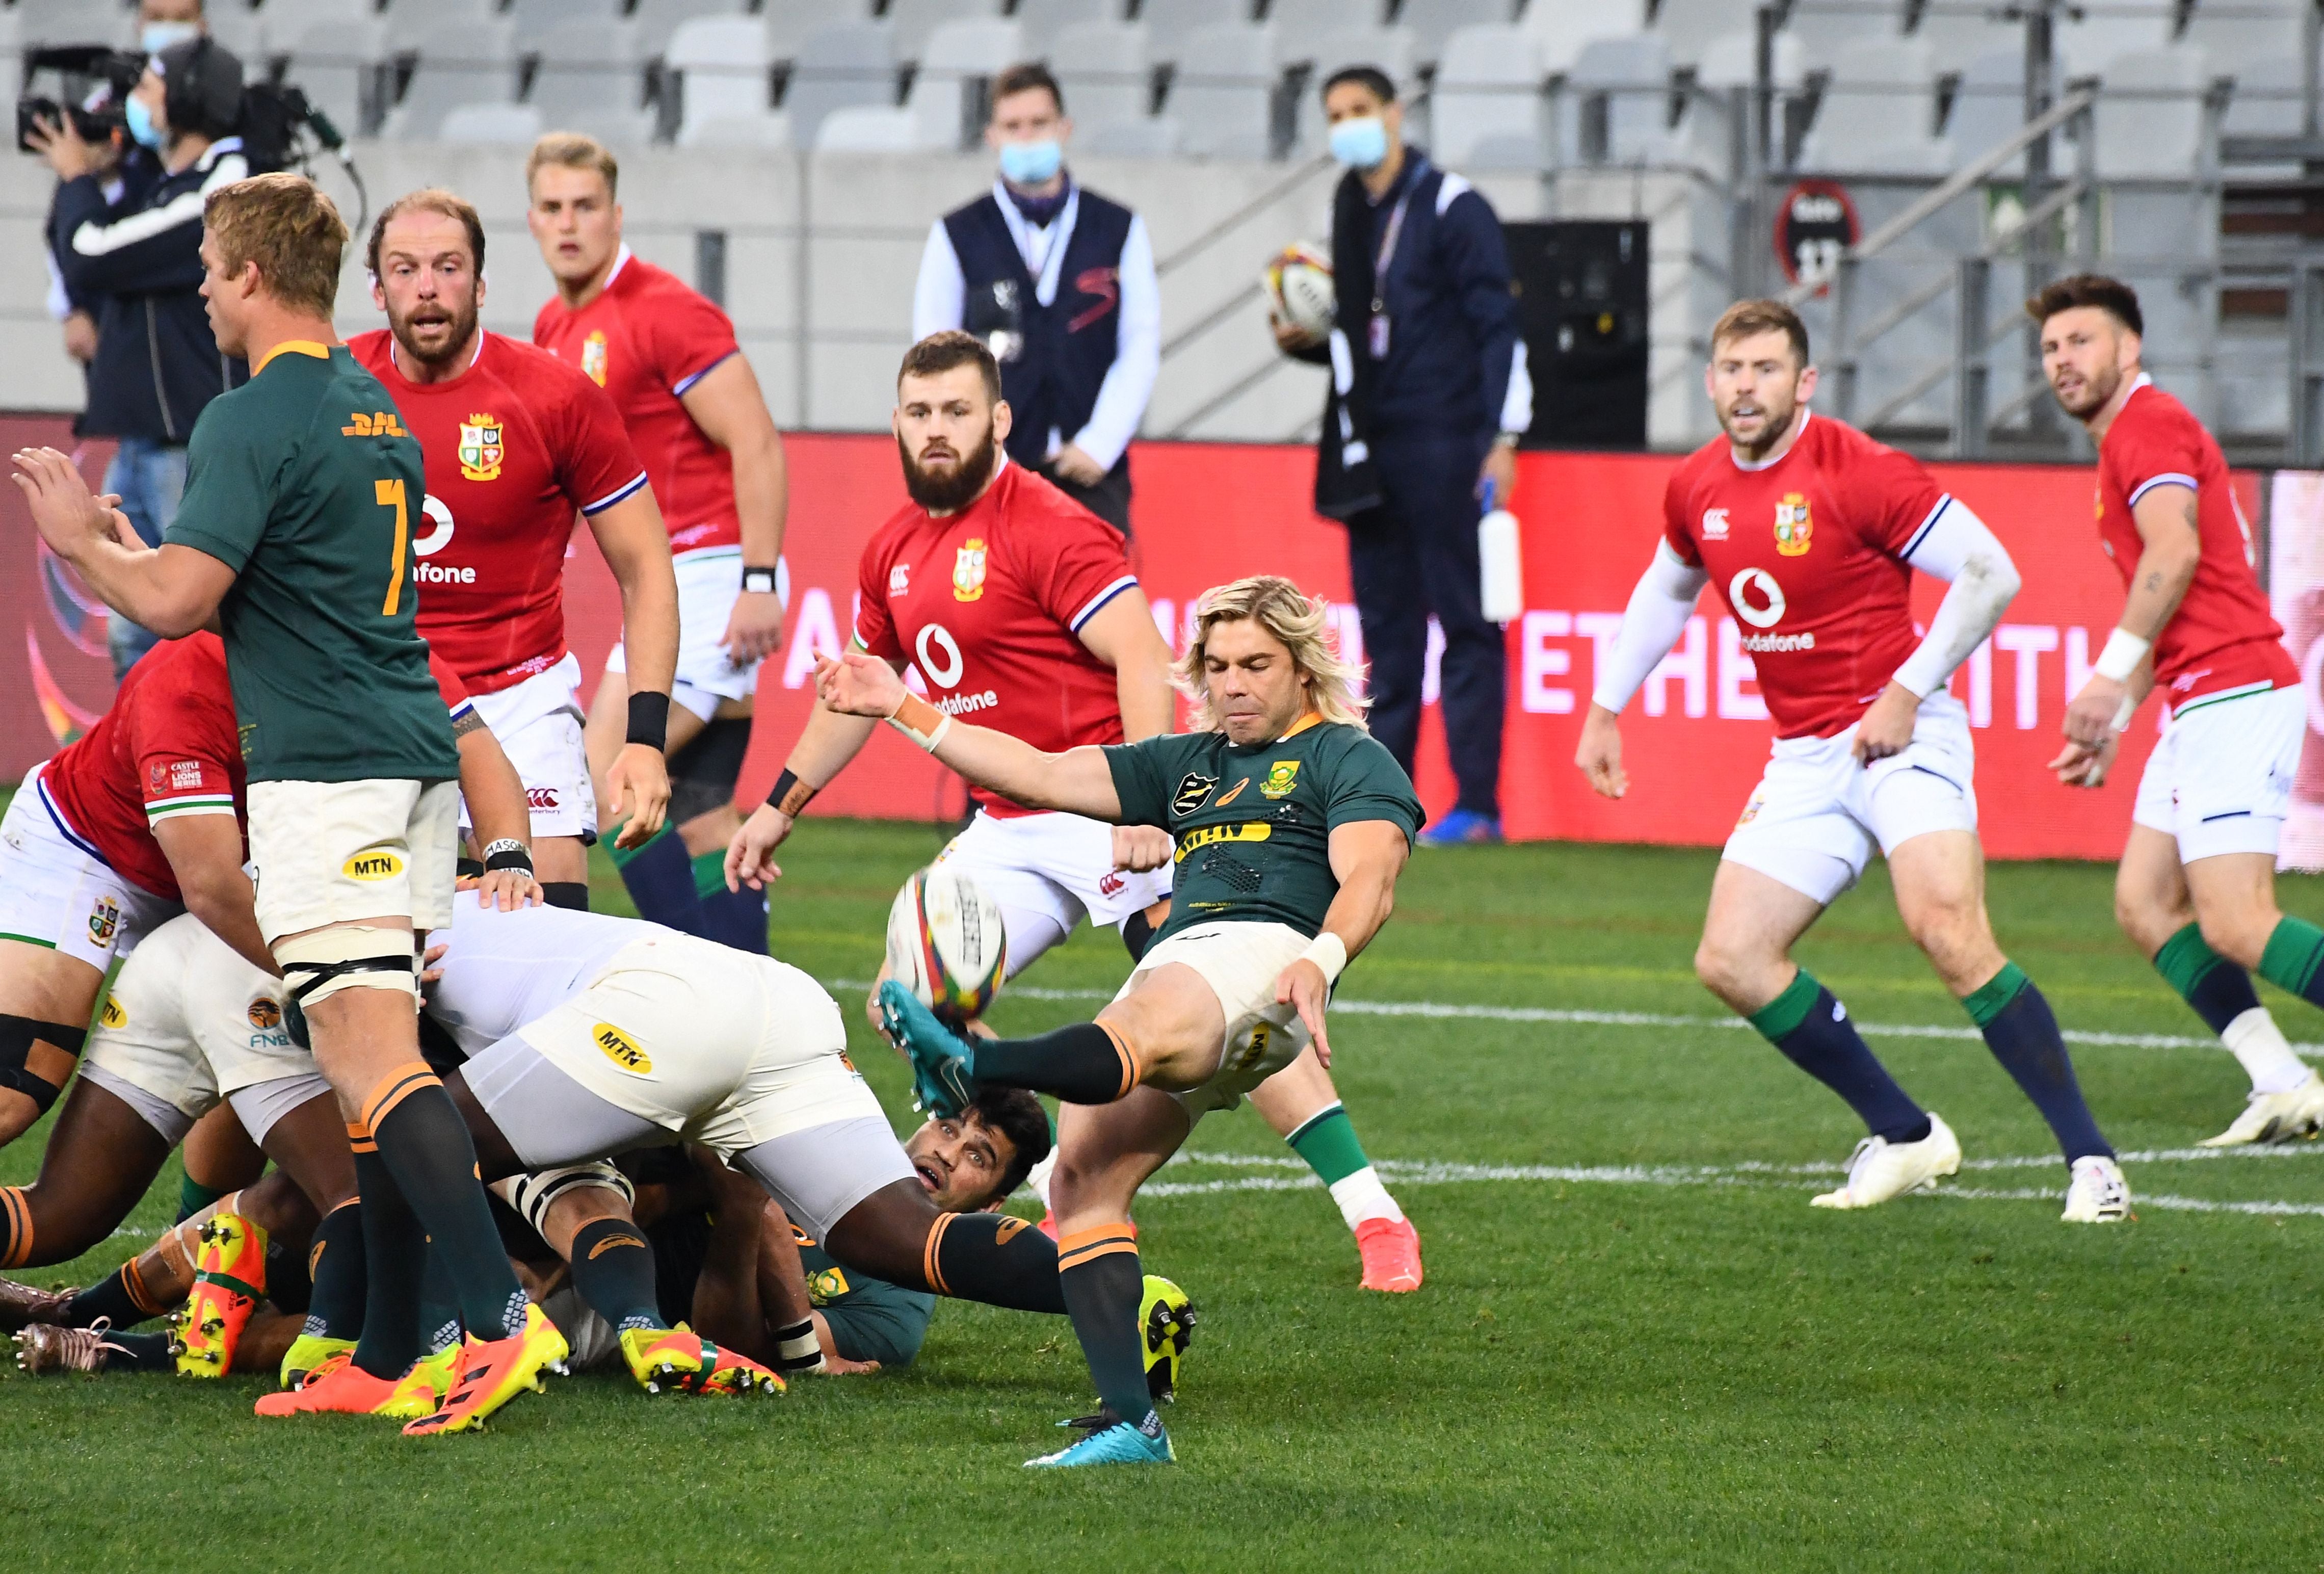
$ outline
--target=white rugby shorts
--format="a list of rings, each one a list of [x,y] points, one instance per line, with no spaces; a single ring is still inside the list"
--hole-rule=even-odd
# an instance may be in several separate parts
[[[2306,705],[2301,688],[2256,688],[2201,697],[2173,711],[2144,770],[2135,801],[2133,823],[2175,837],[2182,865],[2228,853],[2276,853],[2306,731]]]
[[[1907,840],[1930,831],[1977,829],[1973,745],[1965,708],[1941,688],[1921,701],[1910,745],[1899,754],[1864,767],[1851,755],[1854,726],[1830,738],[1776,739],[1766,768],[1723,848],[1722,857],[1756,870],[1827,905],[1858,881],[1876,847],[1885,856]]]
[[[742,555],[741,547],[716,547],[679,554],[674,560],[679,603],[679,644],[672,702],[708,722],[724,699],[748,699],[755,694],[761,662],[737,668],[722,642],[742,587]],[[617,641],[608,657],[607,672],[626,672],[625,647]],[[787,571],[779,564],[778,587],[787,583]]]
[[[1225,1021],[1219,1066],[1212,1077],[1195,1088],[1170,1092],[1194,1122],[1213,1110],[1233,1110],[1248,1092],[1299,1057],[1312,1037],[1293,1005],[1275,1002],[1276,982],[1282,970],[1306,950],[1312,939],[1288,925],[1263,921],[1223,921],[1192,926],[1149,948],[1115,998],[1126,997],[1143,975],[1173,963],[1188,967],[1208,984],[1219,1001]]]
[[[584,739],[585,717],[576,693],[581,671],[577,658],[569,653],[555,665],[504,690],[470,696],[475,712],[492,732],[516,771],[529,795],[531,837],[593,838],[596,830],[596,804]],[[463,798],[458,825],[465,835],[474,825]]]
[[[937,856],[937,863],[970,875],[982,892],[1002,907],[1009,938],[1008,968],[1012,977],[1084,921],[1113,928],[1171,893],[1171,866],[1139,874],[1114,869],[1111,825],[1072,814],[1050,812],[1003,818],[982,810]]]
[[[458,832],[458,784],[401,779],[374,779],[340,782],[272,781],[251,782],[248,791],[249,847],[254,874],[256,919],[267,941],[324,926],[376,917],[407,916],[419,932],[451,922]]]
[[[112,869],[86,838],[69,826],[42,784],[38,767],[24,779],[0,820],[0,938],[51,949],[106,972],[116,956],[127,956],[147,932],[181,910],[179,903],[143,890]]]
[[[126,1100],[172,1143],[222,1098],[231,1098],[254,1139],[261,1142],[280,1115],[330,1090],[311,1055],[292,1044],[282,1021],[283,983],[240,957],[191,914],[181,914],[156,929],[124,963],[115,979],[82,1057],[82,1074]]]

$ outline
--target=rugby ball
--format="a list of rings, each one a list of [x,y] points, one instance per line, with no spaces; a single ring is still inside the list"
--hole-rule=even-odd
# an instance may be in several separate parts
[[[1332,264],[1328,252],[1315,244],[1302,242],[1287,245],[1268,263],[1263,278],[1273,316],[1319,340],[1326,337],[1333,325],[1335,301]]]
[[[915,873],[898,894],[890,910],[886,941],[889,975],[907,986],[940,1018],[956,1026],[982,1014],[993,1000],[1006,975],[1006,942],[1001,910],[966,874],[936,865]]]

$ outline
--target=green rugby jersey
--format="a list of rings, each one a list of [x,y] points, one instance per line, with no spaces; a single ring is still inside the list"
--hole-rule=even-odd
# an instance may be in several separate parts
[[[1176,843],[1171,917],[1157,940],[1196,924],[1236,920],[1283,923],[1314,937],[1339,888],[1329,862],[1328,834],[1340,824],[1379,819],[1396,823],[1410,841],[1426,819],[1407,776],[1386,748],[1360,726],[1323,722],[1312,715],[1278,740],[1246,747],[1232,745],[1222,731],[1164,736],[1104,748],[1125,823],[1155,825],[1170,832]]]
[[[417,635],[414,537],[426,492],[421,456],[384,388],[344,347],[299,341],[279,346],[254,367],[249,383],[210,401],[191,432],[186,491],[164,540],[216,557],[238,575],[218,610],[249,781],[451,780],[457,776],[457,755],[445,702],[429,670],[427,643]]]

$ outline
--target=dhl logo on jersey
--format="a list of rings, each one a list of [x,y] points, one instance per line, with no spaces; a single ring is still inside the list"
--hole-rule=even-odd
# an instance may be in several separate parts
[[[1173,862],[1182,862],[1192,852],[1206,846],[1227,842],[1250,843],[1268,840],[1271,835],[1271,825],[1263,819],[1216,825],[1192,829],[1180,836]]]
[[[592,1028],[592,1038],[607,1058],[622,1069],[641,1076],[650,1075],[654,1068],[650,1056],[629,1036],[611,1023],[600,1022]]]
[[[349,424],[341,428],[341,434],[353,437],[404,437],[409,435],[401,425],[397,412],[390,410],[368,414],[359,412],[351,412]]]
[[[1802,493],[1786,493],[1775,507],[1774,531],[1778,553],[1786,556],[1803,556],[1811,550],[1812,527],[1809,503]]]
[[[456,450],[463,477],[471,481],[488,482],[499,477],[504,457],[503,427],[491,413],[472,413],[466,421],[459,425]]]

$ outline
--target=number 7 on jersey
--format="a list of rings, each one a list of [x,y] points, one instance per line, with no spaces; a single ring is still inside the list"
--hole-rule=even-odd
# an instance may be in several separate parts
[[[404,571],[409,534],[408,502],[404,479],[399,478],[375,480],[375,500],[380,506],[394,509],[394,542],[390,580],[383,608],[383,616],[394,616],[398,610]]]

